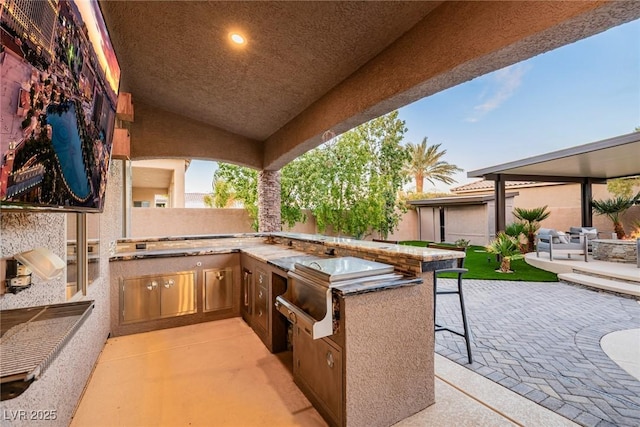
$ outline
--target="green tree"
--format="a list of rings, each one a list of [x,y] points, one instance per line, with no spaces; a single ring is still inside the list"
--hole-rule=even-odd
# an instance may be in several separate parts
[[[214,191],[212,195],[205,195],[205,205],[210,207],[223,208],[227,207],[234,201],[236,196],[233,186],[223,178],[218,178],[214,180],[213,187]]]
[[[252,221],[252,228],[258,231],[258,171],[250,168],[230,164],[220,163],[218,168],[214,174],[214,192],[212,205],[218,207],[227,207],[231,202],[238,200],[242,202]],[[281,211],[282,223],[291,227],[297,222],[304,222],[306,218],[301,207],[301,201],[297,191],[296,182],[300,175],[300,168],[299,161],[295,160],[281,170]]]
[[[640,192],[633,197],[625,197],[619,196],[612,199],[596,200],[591,201],[593,211],[597,214],[607,216],[612,222],[618,239],[623,239],[626,237],[626,233],[622,224],[620,217],[623,213],[635,204],[640,203]]]
[[[396,228],[404,208],[398,197],[398,191],[406,181],[402,168],[407,159],[407,153],[400,144],[406,130],[404,122],[398,118],[398,113],[395,111],[357,127],[324,145],[301,156],[300,193],[306,207],[311,209],[316,218],[318,227],[321,232],[331,227],[334,232],[360,238],[378,230],[383,239]]]
[[[210,194],[205,194],[203,197],[203,202],[205,206],[209,208],[213,208],[217,206],[215,206],[215,200],[214,202],[215,195],[212,193],[208,193]]]
[[[534,248],[535,233],[537,232],[540,227],[540,222],[549,217],[550,213],[547,209],[547,205],[544,206],[530,209],[522,208],[515,208],[513,213],[516,218],[523,221],[525,234],[527,238],[527,251],[532,252]]]
[[[219,163],[218,168],[214,174],[214,206],[222,207],[216,203],[224,201],[224,194],[228,194],[233,193],[235,198],[242,201],[252,221],[252,226],[256,231],[258,228],[258,207],[257,202],[258,196],[257,191],[258,171],[250,168],[224,163]]]
[[[632,198],[633,196],[633,191],[635,186],[640,184],[640,177],[629,177],[623,178],[611,179],[607,181],[607,190],[615,196],[617,197]]]
[[[399,114],[395,111],[354,128],[332,141],[306,153],[288,164],[281,171],[281,192],[282,202],[281,211],[283,223],[291,227],[298,221],[305,221],[303,208],[310,209],[315,216],[319,230],[323,232],[330,227],[333,232],[361,238],[377,230],[384,238],[395,229],[405,208],[398,196],[398,191],[406,181],[402,169],[408,157],[407,151],[400,144],[406,130],[404,122],[397,118]],[[242,200],[257,227],[257,171],[232,165],[221,165],[214,175],[214,183],[221,179],[230,185],[237,200]],[[214,192],[223,192],[222,188]]]
[[[462,169],[441,159],[446,154],[446,150],[439,151],[441,144],[437,144],[428,146],[426,137],[425,136],[420,144],[408,143],[406,147],[410,156],[405,169],[406,173],[413,176],[416,181],[416,193],[422,193],[425,179],[434,185],[436,180],[447,184],[451,184],[457,182],[450,176],[457,172],[461,172]]]
[[[520,252],[525,253],[528,249],[528,244],[529,240],[527,236],[527,225],[523,222],[514,222],[507,225],[506,226],[504,231],[507,235],[515,238],[518,243],[519,248]]]

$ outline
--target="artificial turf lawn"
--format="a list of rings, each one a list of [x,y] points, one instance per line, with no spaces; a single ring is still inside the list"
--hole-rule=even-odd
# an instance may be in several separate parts
[[[480,246],[469,246],[467,249],[464,267],[470,270],[462,276],[467,279],[481,279],[500,280],[521,281],[554,282],[558,280],[556,274],[539,269],[527,264],[523,259],[511,261],[511,269],[514,273],[502,273],[496,272],[500,264],[496,259],[495,255],[487,253],[484,247]],[[428,242],[420,241],[404,241],[399,244],[424,247],[428,246]],[[452,278],[458,277],[453,273],[442,273],[437,277]]]

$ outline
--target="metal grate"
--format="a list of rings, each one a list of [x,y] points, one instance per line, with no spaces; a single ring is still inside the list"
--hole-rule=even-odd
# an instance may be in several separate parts
[[[42,375],[64,346],[92,311],[93,301],[87,301],[80,304],[74,304],[71,309],[69,305],[48,306],[44,307],[28,320],[12,327],[6,331],[0,340],[0,376],[2,382],[17,380],[29,381]]]

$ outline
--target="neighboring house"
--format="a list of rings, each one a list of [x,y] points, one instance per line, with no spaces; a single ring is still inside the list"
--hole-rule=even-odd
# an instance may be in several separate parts
[[[472,245],[486,245],[495,234],[495,198],[493,194],[478,194],[472,195],[445,197],[410,201],[409,204],[415,207],[418,217],[418,240],[442,242],[454,242],[459,239],[469,240]],[[513,211],[514,201],[519,192],[507,192],[506,197],[507,212]]]
[[[190,160],[180,159],[162,159],[158,160],[143,160],[131,162],[131,189],[132,207],[180,208],[185,207],[185,174],[190,164]]]
[[[184,193],[184,201],[185,199],[184,208],[207,208],[206,203],[205,205],[204,199],[209,193]]]
[[[412,201],[408,203],[415,207],[418,215],[418,240],[454,242],[459,239],[470,240],[471,244],[486,245],[495,235],[495,201],[493,181],[480,180],[450,189],[453,197],[444,197]],[[551,215],[542,223],[545,227],[565,231],[574,226],[581,226],[580,195],[580,184],[574,183],[526,182],[506,182],[507,197],[506,206],[508,224],[515,221],[512,211],[517,207],[530,209],[547,205]],[[593,226],[603,233],[602,237],[613,231],[612,223],[606,216],[593,215]],[[632,230],[634,221],[640,220],[640,207],[633,207],[623,217],[623,223],[628,231]],[[593,199],[605,199],[613,197],[604,184],[593,185]]]

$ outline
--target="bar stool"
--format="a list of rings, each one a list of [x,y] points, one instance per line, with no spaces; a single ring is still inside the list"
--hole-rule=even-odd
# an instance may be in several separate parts
[[[435,328],[434,333],[440,331],[448,331],[465,339],[468,359],[469,364],[473,363],[470,342],[470,330],[466,314],[463,294],[462,275],[469,270],[464,268],[465,258],[459,258],[457,264],[457,268],[440,269],[435,271],[434,280],[434,324]],[[437,295],[442,295],[445,294],[458,294],[462,316],[463,332],[453,330],[436,322],[436,315]],[[437,284],[437,277],[438,273],[445,273],[447,272],[457,273],[457,288],[454,290],[446,290],[438,291]],[[429,244],[429,248],[449,250],[466,252],[466,248],[462,247],[455,247],[433,244]]]

